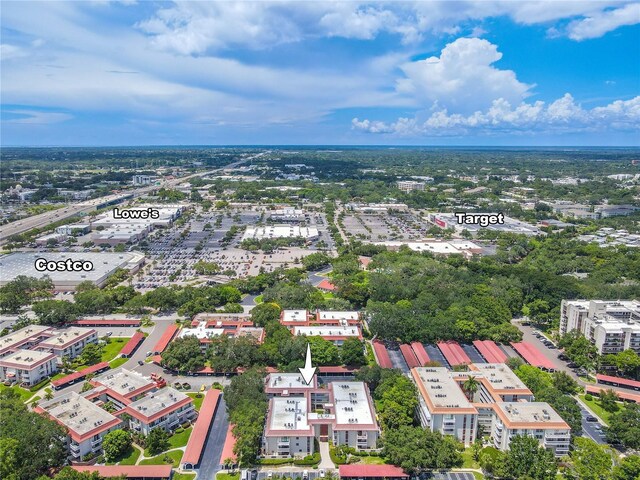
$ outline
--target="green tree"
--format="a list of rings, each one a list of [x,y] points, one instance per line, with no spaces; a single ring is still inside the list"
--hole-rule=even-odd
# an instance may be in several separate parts
[[[384,440],[382,454],[390,463],[400,466],[409,473],[417,473],[425,469],[447,469],[462,466],[461,446],[452,436],[444,436],[438,432],[434,432],[420,427],[402,426],[396,429],[390,429],[385,431],[383,439]]]
[[[59,326],[72,321],[78,317],[77,309],[73,303],[62,300],[44,300],[33,304],[32,309],[41,325],[46,325]]]
[[[302,263],[305,269],[309,271],[317,271],[331,263],[331,258],[324,253],[320,252],[316,252],[306,256],[302,259]]]
[[[169,434],[162,428],[154,428],[145,439],[145,444],[146,448],[151,455],[156,455],[166,450],[170,447],[169,438]]]
[[[306,337],[306,339],[310,345],[312,354],[314,360],[314,364],[321,365],[336,365],[339,363],[340,353],[336,345],[329,341],[317,336],[310,337]]]
[[[618,411],[620,408],[618,403],[620,399],[617,394],[613,389],[608,389],[601,392],[600,395],[600,404],[605,411],[612,413]]]
[[[609,443],[620,443],[628,448],[640,449],[640,404],[627,404],[622,410],[610,416],[609,421],[609,428],[606,429],[606,438]]]
[[[578,393],[581,389],[577,382],[569,375],[563,371],[557,371],[552,374],[552,378],[553,386],[562,393],[572,395]]]
[[[132,447],[132,438],[130,433],[121,429],[117,429],[107,433],[104,437],[102,445],[105,457],[109,461],[114,461],[118,458],[126,453]]]
[[[279,320],[281,311],[280,307],[274,303],[264,303],[264,302],[254,307],[251,311],[251,318],[255,325],[260,327],[264,327],[268,324],[272,322],[276,322]]]
[[[573,446],[574,447],[570,455],[572,463],[571,471],[575,474],[576,478],[583,480],[599,480],[609,478],[613,464],[611,452],[607,448],[600,445],[588,438],[579,437],[574,439]]]
[[[504,471],[507,472],[508,478],[520,479],[521,478],[530,478],[534,480],[555,480],[557,469],[557,464],[552,452],[542,447],[536,438],[528,436],[516,435],[512,437],[509,450],[505,456]]]
[[[20,480],[32,480],[54,468],[62,466],[66,459],[66,452],[65,439],[67,434],[66,430],[57,423],[42,415],[29,411],[18,395],[11,390],[2,390],[0,394],[0,430],[2,434],[0,448],[2,452],[0,456],[0,469],[10,469],[10,474],[8,478]],[[1,471],[0,476],[5,477]]]
[[[345,340],[340,349],[340,357],[343,364],[351,366],[360,366],[366,364],[366,358],[364,352],[364,343],[357,338],[353,337]]]
[[[198,338],[194,336],[187,336],[178,338],[171,342],[167,348],[162,354],[162,365],[170,369],[182,372],[195,372],[204,368],[205,361],[205,357],[201,350],[200,342]]]
[[[98,345],[94,343],[90,343],[85,346],[81,353],[80,358],[81,362],[85,365],[92,365],[96,364],[100,362],[102,357],[102,348]]]
[[[640,456],[636,455],[629,455],[622,459],[619,464],[615,467],[613,471],[612,480],[636,480],[640,479]]]
[[[480,383],[474,376],[470,375],[465,381],[462,386],[462,388],[466,395],[469,400],[472,401],[476,392],[479,390]]]

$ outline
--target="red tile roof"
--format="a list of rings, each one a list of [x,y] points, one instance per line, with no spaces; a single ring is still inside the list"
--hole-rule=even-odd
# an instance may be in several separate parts
[[[613,376],[598,374],[597,373],[596,378],[598,383],[605,382],[610,383],[614,383],[622,387],[624,387],[636,389],[640,388],[640,382],[638,381]]]
[[[98,325],[123,326],[139,326],[141,322],[139,319],[82,319],[71,322],[72,324],[77,325],[93,326]]]
[[[109,362],[102,362],[89,367],[88,367],[76,372],[70,374],[64,377],[52,381],[52,386],[56,388],[63,385],[68,384],[69,382],[78,380],[82,379],[88,374],[97,372],[103,369],[109,369]]]
[[[419,342],[411,342],[411,346],[419,362],[420,366],[424,366],[427,363],[431,361],[423,345]]]
[[[183,465],[187,463],[195,466],[199,462],[209,429],[214,418],[221,394],[221,390],[212,389],[207,391],[199,412],[198,417],[188,441],[181,463]]]
[[[232,432],[233,426],[234,425],[230,424],[229,425],[222,452],[221,454],[220,461],[221,464],[227,460],[227,459],[231,459],[235,462],[237,458],[233,450],[236,443],[236,439]]]
[[[409,368],[414,368],[420,366],[420,364],[413,350],[410,345],[406,344],[400,344],[400,350]]]
[[[102,477],[117,477],[124,475],[128,478],[163,479],[168,479],[171,477],[172,465],[143,465],[121,466],[115,465],[113,466],[72,466],[71,468],[79,472],[97,472]]]
[[[171,324],[165,331],[162,336],[157,343],[152,351],[155,353],[161,354],[167,347],[179,329],[179,325]]]
[[[490,340],[476,340],[472,343],[480,353],[485,360],[489,363],[503,363],[507,361],[507,356],[499,347],[496,343]]]
[[[394,368],[386,348],[382,342],[375,340],[373,344],[374,353],[379,366],[383,368]]]
[[[526,362],[533,366],[550,370],[555,370],[555,365],[547,358],[532,344],[528,342],[511,343],[511,344],[516,351],[523,357]]]
[[[448,363],[452,366],[467,364],[471,364],[471,361],[462,348],[458,343],[453,341],[447,342],[439,342],[437,345],[443,354]]]
[[[358,369],[356,368],[341,366],[319,366],[318,369],[320,373],[355,373]]]
[[[360,478],[375,477],[409,478],[409,475],[403,472],[402,468],[391,465],[372,465],[353,464],[349,465],[339,465],[339,474],[341,478],[348,477],[356,477]]]
[[[120,352],[121,355],[126,356],[130,356],[145,338],[144,334],[140,332],[136,332],[130,339]]]
[[[640,394],[630,393],[624,392],[619,390],[615,390],[615,394],[616,393],[620,399],[632,401],[636,403],[640,403]],[[587,385],[586,388],[586,393],[598,395],[602,392],[608,390],[608,388],[604,387]]]
[[[335,285],[330,282],[330,281],[325,279],[320,282],[317,287],[319,289],[331,291],[335,291],[336,289]]]

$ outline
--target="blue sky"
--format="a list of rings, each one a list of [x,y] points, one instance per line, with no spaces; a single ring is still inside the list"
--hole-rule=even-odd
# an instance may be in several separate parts
[[[640,141],[640,2],[572,1],[319,2],[310,0],[290,2],[216,2],[2,1],[1,140],[3,145],[345,144],[454,145],[638,145]]]

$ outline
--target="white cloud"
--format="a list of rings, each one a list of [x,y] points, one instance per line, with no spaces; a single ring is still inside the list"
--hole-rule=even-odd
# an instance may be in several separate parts
[[[30,110],[21,109],[3,110],[3,116],[7,114],[18,116],[15,118],[7,119],[3,119],[3,123],[24,124],[36,125],[41,124],[48,124],[64,122],[73,118],[73,116],[69,114],[60,112],[50,112]]]
[[[599,11],[583,19],[573,21],[568,25],[567,30],[569,38],[578,41],[600,37],[607,33],[616,29],[621,26],[634,25],[640,23],[640,3],[631,3],[622,7],[611,10]]]
[[[471,133],[482,134],[493,134],[497,132],[518,134],[527,132],[548,133],[582,132],[589,131],[640,131],[640,96],[625,101],[618,100],[606,106],[584,109],[568,93],[548,105],[541,101],[532,104],[522,103],[513,108],[509,102],[501,98],[494,101],[486,111],[477,111],[469,115],[451,114],[445,109],[434,111],[424,122],[414,118],[402,118],[390,123],[356,118],[352,119],[352,129],[375,134],[385,133],[400,136],[420,137],[425,136],[453,136]]]
[[[0,44],[0,59],[3,61],[9,60],[11,59],[24,57],[29,55],[28,51],[22,47],[10,44]]]
[[[449,108],[455,108],[459,111],[471,111],[489,106],[494,99],[503,98],[512,103],[517,103],[527,96],[532,86],[518,81],[514,72],[510,70],[501,70],[491,65],[503,57],[496,46],[484,39],[472,38],[459,38],[445,47],[441,52],[440,57],[430,57],[424,60],[403,64],[401,68],[406,77],[397,81],[397,91],[428,102],[436,102],[440,105]]]

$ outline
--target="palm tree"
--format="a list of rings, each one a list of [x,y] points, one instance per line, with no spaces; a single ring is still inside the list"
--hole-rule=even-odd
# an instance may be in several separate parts
[[[477,379],[473,376],[469,376],[467,380],[463,383],[462,388],[466,394],[468,398],[471,402],[480,385]]]
[[[44,397],[47,401],[52,399],[54,396],[52,391],[51,390],[47,390]]]

